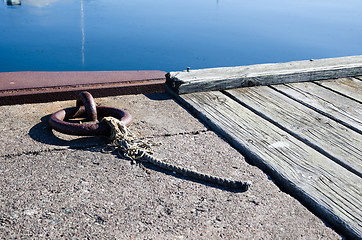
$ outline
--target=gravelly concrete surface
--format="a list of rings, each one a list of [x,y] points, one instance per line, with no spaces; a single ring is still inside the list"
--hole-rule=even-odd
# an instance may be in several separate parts
[[[244,157],[189,114],[165,94],[152,94],[95,99],[98,104],[128,109],[135,119],[131,128],[138,136],[151,138],[162,145],[154,147],[156,156],[182,166],[222,177],[253,181],[253,186],[246,192],[233,192],[200,182],[194,181],[148,165],[144,168],[112,154],[100,153],[107,139],[100,137],[93,138],[73,137],[51,131],[47,126],[43,117],[61,108],[73,106],[75,101],[0,107],[3,117],[0,121],[2,140],[0,144],[0,239],[7,239],[199,239],[341,239],[341,236],[328,227],[297,201],[283,192],[259,169],[246,163]]]
[[[55,149],[61,149],[71,147],[76,147],[93,146],[101,141],[100,137],[84,138],[69,136],[55,132],[50,132],[47,124],[48,116],[53,113],[61,109],[75,106],[75,101],[62,101],[51,103],[18,105],[8,106],[0,106],[0,111],[3,115],[0,119],[0,130],[5,141],[0,141],[0,155],[11,154],[17,154],[32,151],[41,151]],[[133,118],[132,129],[136,134],[142,133],[142,137],[149,137],[207,130],[204,126],[192,117],[166,94],[149,94],[147,95],[133,95],[118,97],[100,98],[96,100],[97,105],[121,108],[130,112]]]

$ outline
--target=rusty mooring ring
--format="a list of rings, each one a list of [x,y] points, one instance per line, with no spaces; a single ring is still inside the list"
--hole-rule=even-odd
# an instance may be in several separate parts
[[[79,107],[83,105],[85,106],[85,110],[87,115],[87,119],[90,121],[96,122],[97,120],[97,111],[95,102],[93,97],[89,92],[85,91],[82,91],[78,96],[76,103],[76,107]]]
[[[111,107],[97,106],[96,105],[93,98],[91,94],[87,92],[81,92],[78,97],[76,107],[73,107],[60,110],[51,115],[49,119],[49,125],[54,129],[60,132],[71,135],[89,136],[102,135],[106,136],[110,135],[110,129],[108,125],[104,123],[100,122],[95,122],[99,119],[109,116],[116,118],[123,122],[126,126],[130,125],[132,121],[132,117],[127,111]],[[86,117],[90,121],[95,123],[73,123],[65,121],[78,117]]]

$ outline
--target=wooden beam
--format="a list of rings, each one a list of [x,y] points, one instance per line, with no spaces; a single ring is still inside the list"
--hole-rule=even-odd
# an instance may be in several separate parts
[[[219,90],[223,90],[250,86],[267,85],[311,81],[347,77],[352,77],[362,75],[362,56],[345,57],[324,59],[315,60],[297,61],[284,63],[264,64],[246,66],[215,68],[194,70],[179,72],[169,72],[166,76],[166,82],[169,88],[179,94],[197,92]]]

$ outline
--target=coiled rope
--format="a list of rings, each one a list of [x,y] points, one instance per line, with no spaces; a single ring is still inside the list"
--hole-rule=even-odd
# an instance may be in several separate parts
[[[251,182],[247,182],[231,180],[210,175],[201,173],[171,164],[164,161],[159,160],[152,156],[153,153],[151,147],[153,143],[145,141],[138,140],[135,136],[122,122],[115,118],[111,117],[106,117],[101,120],[106,123],[110,126],[111,130],[110,138],[111,142],[108,146],[112,148],[112,150],[103,152],[113,152],[117,151],[120,155],[129,159],[133,161],[139,161],[142,163],[150,163],[154,165],[163,169],[171,171],[196,180],[200,180],[221,186],[242,191],[248,190],[251,185]]]

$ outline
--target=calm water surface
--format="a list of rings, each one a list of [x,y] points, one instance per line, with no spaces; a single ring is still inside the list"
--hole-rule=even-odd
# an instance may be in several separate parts
[[[263,63],[345,56],[362,54],[362,0],[278,0],[274,1],[262,0],[247,1],[241,0],[128,0],[22,0],[22,6],[7,6],[5,2],[0,2],[0,71],[24,71],[31,70],[42,71],[107,70],[162,70],[166,71],[213,67],[245,65]]]

